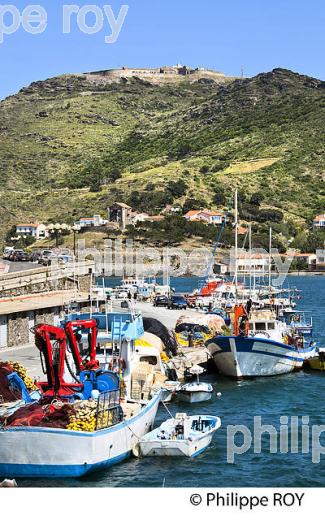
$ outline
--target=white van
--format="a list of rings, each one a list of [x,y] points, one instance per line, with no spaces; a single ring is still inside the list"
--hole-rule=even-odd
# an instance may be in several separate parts
[[[4,248],[3,257],[5,259],[9,258],[10,254],[14,251],[14,247],[12,247],[8,246]]]

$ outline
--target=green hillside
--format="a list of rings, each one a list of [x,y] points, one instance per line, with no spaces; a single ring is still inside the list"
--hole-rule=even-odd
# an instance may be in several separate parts
[[[105,212],[108,205],[115,200],[124,201],[139,209],[159,213],[166,203],[179,202],[189,208],[196,205],[218,208],[228,205],[234,188],[238,186],[243,219],[261,221],[256,215],[257,208],[280,210],[284,216],[284,222],[296,222],[296,234],[299,226],[308,227],[313,216],[324,211],[325,190],[324,186],[325,158],[324,130],[325,124],[325,82],[280,69],[253,78],[221,81],[205,80],[154,84],[140,77],[122,78],[117,81],[105,81],[105,74],[85,75],[67,75],[35,83],[0,103],[0,157],[2,238],[16,220],[72,221],[83,215]]]

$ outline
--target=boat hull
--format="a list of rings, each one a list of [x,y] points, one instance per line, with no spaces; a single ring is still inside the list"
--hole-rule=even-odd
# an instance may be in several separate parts
[[[212,396],[212,392],[200,391],[192,392],[188,391],[184,391],[180,390],[177,394],[178,399],[183,402],[192,403],[198,403],[207,401],[211,400]]]
[[[253,337],[241,337],[231,336],[227,337],[219,336],[209,342],[207,346],[210,353],[218,369],[225,375],[236,378],[266,376],[278,375],[288,373],[302,368],[304,362],[309,356],[313,354],[315,347],[306,348],[298,350],[291,346],[268,339]]]
[[[315,357],[308,359],[308,363],[309,367],[313,370],[325,371],[325,361],[320,359],[317,355],[316,357]]]
[[[89,473],[107,468],[129,457],[139,438],[146,434],[152,427],[156,416],[160,399],[160,393],[157,393],[137,415],[110,428],[91,433],[50,428],[30,427],[17,427],[0,430],[0,476],[8,478],[26,477],[31,478],[74,478],[81,477]]]
[[[213,432],[202,439],[194,440],[193,442],[177,440],[155,441],[146,441],[140,442],[140,451],[143,456],[169,456],[176,457],[180,456],[195,457],[204,451],[210,444],[212,440],[214,432]]]

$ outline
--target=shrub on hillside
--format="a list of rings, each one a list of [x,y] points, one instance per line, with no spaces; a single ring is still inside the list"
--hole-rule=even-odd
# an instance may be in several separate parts
[[[230,166],[230,162],[228,161],[220,160],[214,164],[211,170],[214,173],[216,173],[225,169],[229,167]]]
[[[111,182],[115,182],[122,177],[122,173],[121,172],[118,168],[113,168],[109,173],[108,177]]]
[[[179,181],[174,182],[170,182],[167,187],[168,190],[174,198],[178,198],[186,194],[187,189],[187,185],[184,180],[180,179]]]
[[[183,205],[183,214],[185,214],[189,211],[199,209],[205,206],[205,201],[202,199],[201,199],[190,198],[186,199]]]
[[[261,203],[265,198],[262,192],[257,192],[253,194],[252,195],[250,199],[250,204],[260,206]]]
[[[168,204],[172,204],[173,200],[173,196],[168,192],[158,191],[154,191],[150,193],[150,197],[146,197],[138,191],[133,191],[130,195],[127,202],[131,207],[139,211],[142,211],[150,213],[156,213],[165,208]]]

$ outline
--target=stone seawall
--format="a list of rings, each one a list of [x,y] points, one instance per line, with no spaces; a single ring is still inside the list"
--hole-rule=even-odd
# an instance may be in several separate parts
[[[44,293],[52,291],[72,290],[77,289],[82,292],[89,293],[93,279],[92,272],[95,265],[91,262],[86,262],[81,264],[71,265],[44,267],[26,271],[4,274],[0,276],[0,298],[20,296],[28,294]]]

